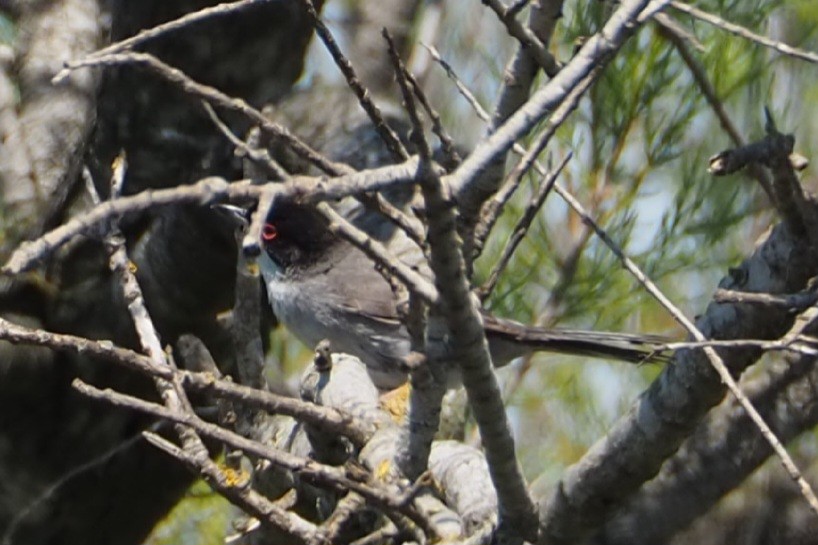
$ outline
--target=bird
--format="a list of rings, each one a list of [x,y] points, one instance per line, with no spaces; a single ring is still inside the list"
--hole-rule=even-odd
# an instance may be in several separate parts
[[[257,253],[259,267],[274,315],[287,329],[309,347],[313,347],[326,338],[334,351],[357,356],[366,366],[373,383],[381,390],[392,390],[407,381],[406,359],[412,349],[410,334],[401,319],[398,307],[400,301],[393,286],[360,249],[331,231],[327,220],[314,205],[302,203],[290,198],[276,197],[265,214],[257,246],[252,250],[245,248],[246,253]],[[668,341],[661,336],[546,328],[529,326],[481,311],[492,361],[496,367],[504,366],[514,359],[536,351],[543,351],[610,358],[636,363],[662,359],[661,346]],[[431,273],[422,251],[404,232],[374,212],[354,208],[345,212],[352,223],[365,230],[370,237],[384,243],[393,254],[430,279]]]

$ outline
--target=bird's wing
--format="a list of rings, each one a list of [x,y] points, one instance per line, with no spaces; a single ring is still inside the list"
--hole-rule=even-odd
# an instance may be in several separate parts
[[[396,293],[392,286],[376,268],[374,262],[358,249],[348,244],[341,244],[336,249],[337,253],[332,257],[333,266],[326,273],[334,276],[332,286],[338,286],[338,290],[333,297],[337,305],[352,312],[364,314],[367,318],[388,323],[397,326],[401,325],[397,306],[407,302],[409,296],[404,293]],[[428,279],[432,275],[422,250],[400,229],[396,229],[388,239],[387,246],[392,255]]]
[[[353,315],[362,317],[398,327],[400,323],[397,307],[398,299],[388,281],[375,269],[375,265],[356,249],[346,246],[344,255],[338,256],[333,266],[327,269],[325,274],[332,277],[324,284],[332,287],[332,292],[325,294],[329,303]]]

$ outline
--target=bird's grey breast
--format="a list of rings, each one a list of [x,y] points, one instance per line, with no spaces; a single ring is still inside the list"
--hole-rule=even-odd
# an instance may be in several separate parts
[[[397,314],[394,295],[389,284],[375,269],[371,261],[347,247],[345,252],[329,255],[321,265],[305,272],[292,268],[284,270],[263,254],[260,263],[272,308],[277,317],[293,334],[311,348],[324,339],[329,339],[333,351],[349,353],[362,359],[371,371],[377,384],[382,387],[392,387],[405,380],[405,375],[401,370],[402,360],[410,351],[409,337]]]

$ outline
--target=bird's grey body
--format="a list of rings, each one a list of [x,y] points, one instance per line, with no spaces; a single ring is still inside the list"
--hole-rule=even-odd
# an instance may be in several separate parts
[[[410,352],[410,337],[397,312],[398,299],[391,285],[362,251],[329,233],[324,220],[313,207],[284,203],[273,204],[265,228],[272,230],[262,240],[259,262],[272,308],[278,319],[305,344],[312,347],[325,338],[329,340],[333,351],[349,353],[361,359],[367,366],[374,383],[380,388],[394,388],[406,381],[405,358]],[[541,350],[615,358],[635,362],[651,358],[653,345],[662,341],[657,337],[612,333],[547,329],[531,327],[485,314],[484,320],[493,361],[497,367],[534,350]],[[425,275],[431,275],[419,248],[399,230],[378,228],[375,236],[406,262]]]
[[[269,300],[275,315],[292,333],[308,346],[314,347],[323,339],[330,340],[332,351],[352,354],[361,359],[367,366],[375,384],[382,388],[395,388],[405,381],[403,358],[411,352],[408,332],[398,318],[393,303],[393,296],[390,286],[377,271],[361,268],[359,258],[349,252],[333,252],[321,266],[306,277],[296,270],[284,270],[264,254],[260,257],[260,267],[263,272]]]

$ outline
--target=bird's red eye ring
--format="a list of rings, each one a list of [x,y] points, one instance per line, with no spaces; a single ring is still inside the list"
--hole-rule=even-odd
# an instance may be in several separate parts
[[[266,223],[263,227],[261,232],[261,236],[262,240],[266,242],[270,242],[276,239],[278,235],[277,227],[271,223]]]

